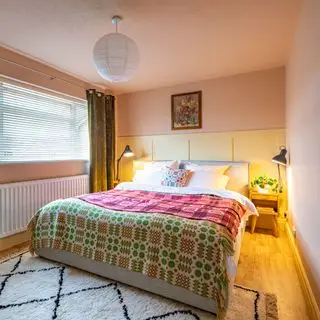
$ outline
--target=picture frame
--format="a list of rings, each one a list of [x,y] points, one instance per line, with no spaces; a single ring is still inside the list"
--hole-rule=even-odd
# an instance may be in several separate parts
[[[171,124],[172,130],[179,130],[198,129],[202,128],[202,91],[194,91],[196,92],[191,92],[171,95]]]

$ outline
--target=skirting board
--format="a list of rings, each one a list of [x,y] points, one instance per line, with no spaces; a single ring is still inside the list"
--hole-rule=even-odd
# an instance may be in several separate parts
[[[306,300],[307,306],[312,320],[320,320],[320,310],[315,297],[312,290],[306,271],[303,265],[302,260],[295,242],[295,239],[288,223],[286,223],[286,233],[289,240],[290,245],[293,252],[296,266],[298,275],[301,285],[304,296]]]
[[[27,231],[25,231],[3,238],[0,239],[0,251],[3,251],[11,248],[15,246],[23,243],[29,241],[30,237],[30,236]]]

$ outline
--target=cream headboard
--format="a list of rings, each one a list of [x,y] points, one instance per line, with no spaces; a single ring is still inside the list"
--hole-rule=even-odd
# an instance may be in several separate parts
[[[226,171],[225,175],[229,176],[230,179],[227,186],[227,189],[240,193],[248,197],[249,190],[248,185],[249,181],[249,163],[247,162],[220,161],[207,161],[203,160],[195,161],[185,160],[185,161],[193,163],[200,165],[230,165],[230,168]],[[133,176],[135,171],[139,169],[143,169],[145,163],[149,161],[136,160],[138,161],[133,161]],[[184,160],[181,160],[180,163],[183,164]],[[156,162],[161,162],[160,160]]]

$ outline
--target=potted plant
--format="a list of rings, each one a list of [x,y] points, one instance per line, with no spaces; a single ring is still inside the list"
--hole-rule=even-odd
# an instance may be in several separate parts
[[[251,183],[252,188],[256,189],[259,193],[263,193],[265,194],[270,192],[277,192],[278,190],[278,183],[277,179],[273,178],[270,178],[266,176],[261,176],[254,178],[254,179]]]

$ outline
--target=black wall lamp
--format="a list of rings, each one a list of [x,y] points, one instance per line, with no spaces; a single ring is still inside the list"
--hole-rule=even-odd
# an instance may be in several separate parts
[[[127,144],[124,150],[121,155],[117,161],[117,171],[116,180],[118,181],[120,180],[119,175],[119,165],[121,160],[123,156],[126,157],[133,157],[134,155],[134,154],[130,148],[129,144],[128,146]]]
[[[287,151],[285,147],[281,145],[280,149],[280,153],[275,156],[272,158],[272,162],[276,163],[278,168],[279,187],[279,193],[282,193],[283,191],[283,187],[281,175],[280,168],[280,164],[281,166],[285,166],[287,165],[287,161],[286,157]]]

